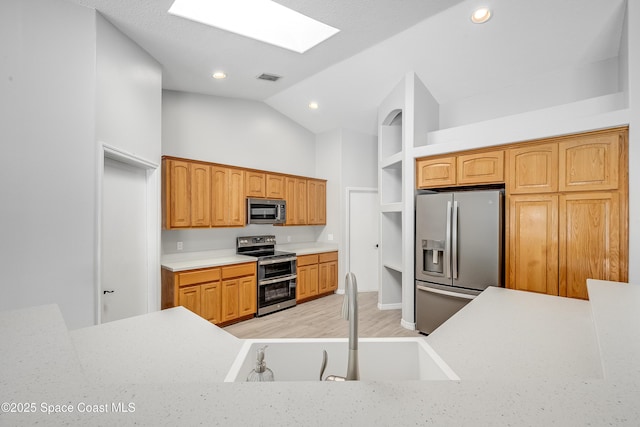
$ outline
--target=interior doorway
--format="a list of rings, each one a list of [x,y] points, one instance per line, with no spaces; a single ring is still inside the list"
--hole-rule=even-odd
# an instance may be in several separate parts
[[[359,292],[379,291],[379,256],[378,252],[379,236],[378,211],[379,205],[377,189],[349,187],[347,191],[347,228],[346,232],[347,238],[346,246],[347,250],[346,271],[356,274]]]
[[[143,314],[159,309],[159,284],[157,271],[159,267],[159,243],[157,168],[155,164],[103,145],[99,201],[98,254],[96,323],[103,323]]]

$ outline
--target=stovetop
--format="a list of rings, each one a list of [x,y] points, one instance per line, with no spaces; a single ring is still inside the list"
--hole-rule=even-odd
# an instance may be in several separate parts
[[[276,251],[275,248],[276,240],[274,235],[265,235],[263,236],[245,236],[237,238],[237,254],[256,257],[261,259],[270,258],[286,257],[296,255],[290,252]]]

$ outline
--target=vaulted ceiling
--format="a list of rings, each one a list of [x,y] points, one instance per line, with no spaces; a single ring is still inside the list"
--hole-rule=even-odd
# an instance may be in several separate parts
[[[376,110],[381,101],[408,71],[414,71],[429,89],[439,103],[448,103],[513,85],[547,72],[618,57],[626,4],[625,0],[353,0],[276,0],[282,4],[341,30],[337,35],[304,53],[300,54],[167,14],[173,0],[68,0],[95,9],[152,55],[163,66],[163,88],[167,89],[263,101],[315,133],[346,127],[375,134]],[[490,6],[494,12],[491,20],[482,26],[470,22],[470,14],[477,6]],[[282,76],[276,83],[256,79],[262,72]],[[211,72],[222,69],[229,75],[225,80],[212,80]],[[320,104],[319,110],[309,110],[308,103],[313,100]]]

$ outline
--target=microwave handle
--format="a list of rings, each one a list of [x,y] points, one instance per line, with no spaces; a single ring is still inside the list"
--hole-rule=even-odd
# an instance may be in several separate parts
[[[276,219],[282,218],[281,217],[281,206],[278,202],[276,205]]]

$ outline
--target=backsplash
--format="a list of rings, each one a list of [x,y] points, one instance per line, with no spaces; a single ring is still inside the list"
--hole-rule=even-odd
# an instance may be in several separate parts
[[[231,249],[235,250],[236,238],[240,236],[261,235],[271,234],[276,236],[277,244],[308,242],[315,242],[325,227],[311,226],[287,227],[278,227],[270,225],[261,225],[255,224],[240,228],[226,228],[161,230],[162,254],[172,254],[176,253]],[[182,242],[182,250],[178,250],[178,242]]]

